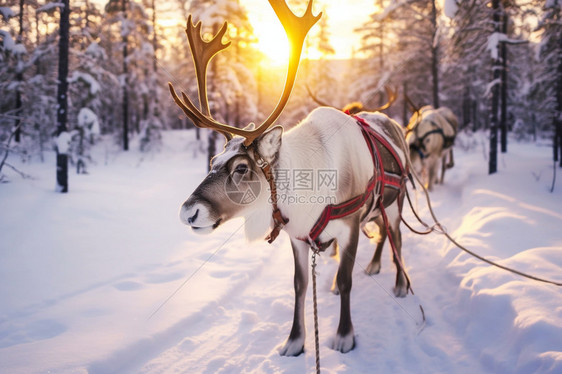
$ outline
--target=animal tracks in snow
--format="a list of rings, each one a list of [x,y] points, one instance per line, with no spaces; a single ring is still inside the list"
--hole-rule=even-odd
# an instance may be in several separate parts
[[[40,319],[24,325],[19,322],[2,324],[0,328],[0,349],[25,343],[53,338],[65,332],[67,328],[64,324],[52,319]]]

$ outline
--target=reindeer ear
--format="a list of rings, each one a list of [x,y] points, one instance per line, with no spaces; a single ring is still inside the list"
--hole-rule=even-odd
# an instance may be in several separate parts
[[[267,162],[272,163],[276,158],[280,148],[282,141],[283,127],[279,126],[275,126],[260,136],[257,140],[257,148],[258,152]]]

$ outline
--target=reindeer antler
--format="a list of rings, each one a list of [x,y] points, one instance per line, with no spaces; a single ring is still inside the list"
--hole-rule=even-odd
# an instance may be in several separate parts
[[[396,88],[394,91],[387,85],[384,86],[388,99],[387,103],[383,104],[383,105],[376,108],[366,108],[359,102],[354,102],[346,105],[342,110],[344,111],[348,108],[354,108],[359,107],[359,111],[371,111],[369,112],[381,111],[389,108],[395,101],[397,97],[397,92]],[[308,93],[312,100],[318,104],[322,106],[335,107],[335,106],[327,103],[318,98],[312,91],[307,83],[305,86]]]
[[[411,131],[418,123],[421,117],[421,107],[415,105],[408,95],[404,92],[404,97],[406,101],[409,105],[412,112],[412,116],[407,126],[406,127],[408,131]]]
[[[405,93],[404,92],[404,97],[406,101],[409,105],[412,112],[418,112],[420,111],[420,107],[413,103],[413,102],[409,96]]]
[[[325,102],[320,99],[313,93],[308,84],[305,84],[306,89],[309,95],[313,101],[317,104],[321,106],[334,107],[336,106],[329,104]]]
[[[267,119],[253,130],[245,130],[215,121],[211,116],[208,108],[206,88],[206,67],[214,55],[227,47],[230,43],[222,44],[221,40],[224,35],[227,26],[226,22],[214,38],[209,42],[203,41],[200,35],[201,21],[193,28],[190,15],[188,22],[188,27],[186,31],[196,68],[199,91],[199,95],[202,111],[197,109],[186,94],[182,92],[183,100],[178,97],[171,83],[169,83],[170,91],[175,102],[198,127],[210,128],[221,133],[229,140],[234,135],[239,135],[246,138],[244,144],[248,146],[277,120],[287,103],[295,81],[305,38],[311,28],[320,18],[322,14],[316,16],[312,15],[312,0],[310,0],[304,15],[300,17],[296,16],[289,8],[284,0],[268,0],[283,26],[290,42],[290,52],[287,76],[284,90],[276,107]],[[197,39],[194,35],[195,31],[198,35]]]
[[[384,86],[388,99],[387,103],[375,109],[374,111],[381,111],[389,108],[395,101],[397,97],[397,90],[395,89],[394,91],[387,85]]]

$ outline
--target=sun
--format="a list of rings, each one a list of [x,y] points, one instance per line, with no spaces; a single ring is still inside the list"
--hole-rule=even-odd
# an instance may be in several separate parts
[[[257,21],[252,21],[254,32],[258,39],[257,48],[263,53],[267,60],[263,62],[273,66],[281,66],[288,63],[289,55],[289,43],[286,35],[281,25],[276,24],[273,22],[279,22],[274,18],[270,21],[272,22],[263,20]]]

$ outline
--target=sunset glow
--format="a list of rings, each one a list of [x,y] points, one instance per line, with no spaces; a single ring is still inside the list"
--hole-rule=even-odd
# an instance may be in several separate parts
[[[325,57],[329,58],[344,59],[351,57],[354,51],[360,48],[360,38],[353,30],[368,20],[368,14],[364,10],[366,6],[373,7],[371,3],[364,0],[345,0],[321,1],[315,0],[314,4],[313,13],[323,12],[323,17],[328,17],[331,44],[337,53]],[[267,1],[259,0],[241,0],[248,11],[249,18],[259,39],[259,48],[274,64],[282,64],[286,62],[288,54],[288,45],[284,31],[275,14]],[[303,58],[317,59],[324,57],[313,46],[303,51]],[[295,7],[291,9],[298,15],[303,13]],[[310,33],[318,32],[317,26]]]
[[[258,36],[258,48],[269,60],[265,63],[277,66],[286,64],[288,59],[289,51],[289,44],[287,38],[283,29],[277,20],[277,24],[273,23],[276,19],[274,18],[271,22],[259,21],[252,22],[255,34]]]

